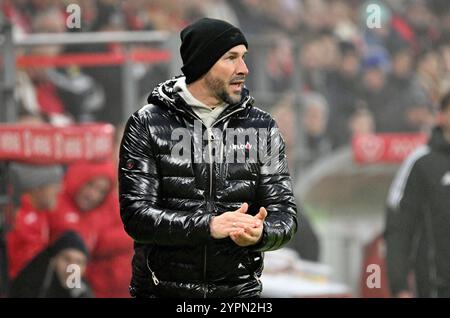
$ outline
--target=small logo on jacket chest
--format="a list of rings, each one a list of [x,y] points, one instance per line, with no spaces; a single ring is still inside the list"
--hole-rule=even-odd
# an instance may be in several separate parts
[[[249,150],[253,147],[252,146],[248,141],[245,145],[243,144],[238,145],[234,144],[231,146],[233,150]]]

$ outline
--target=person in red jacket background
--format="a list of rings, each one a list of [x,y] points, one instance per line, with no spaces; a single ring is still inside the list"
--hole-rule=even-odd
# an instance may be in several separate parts
[[[63,169],[59,166],[38,166],[19,164],[12,164],[10,167],[14,190],[19,206],[13,224],[12,230],[7,233],[7,249],[9,273],[10,280],[15,278],[20,271],[40,252],[46,248],[49,244],[49,235],[48,212],[55,208],[63,174]]]
[[[123,229],[123,225],[120,219],[118,198],[116,189],[107,197],[107,203],[110,207],[104,210],[106,213],[105,218],[108,218],[108,226],[104,227],[98,234],[97,241],[93,253],[93,258],[88,268],[87,274],[95,293],[96,297],[121,298],[130,298],[128,288],[131,278],[131,260],[134,253],[132,240]]]
[[[133,242],[125,233],[120,219],[119,208],[116,186],[116,170],[113,163],[78,163],[69,167],[64,182],[64,189],[61,195],[57,212],[51,216],[50,221],[51,239],[55,240],[64,232],[69,229],[77,231],[83,237],[90,252],[91,257],[87,270],[87,279],[91,286],[96,297],[129,297],[128,287],[131,276],[130,264],[133,251]]]
[[[70,229],[79,232],[82,236],[89,250],[93,249],[96,243],[97,239],[98,230],[103,227],[106,220],[102,218],[102,211],[106,206],[106,199],[112,188],[114,183],[112,165],[103,163],[77,163],[69,166],[64,179],[63,190],[58,199],[58,206],[55,213],[50,217],[51,234],[51,240],[54,241],[64,232]]]

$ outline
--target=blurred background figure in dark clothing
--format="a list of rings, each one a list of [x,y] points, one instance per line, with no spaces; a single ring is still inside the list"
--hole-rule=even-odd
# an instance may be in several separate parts
[[[397,297],[450,297],[450,254],[448,249],[450,220],[449,216],[450,198],[449,194],[450,184],[450,92],[442,98],[437,124],[434,128],[427,145],[421,146],[416,150],[404,161],[391,186],[387,199],[387,209],[385,227],[385,235],[387,251],[386,261],[388,272],[389,284],[392,294]]]
[[[18,298],[91,298],[92,294],[89,287],[83,279],[88,261],[88,251],[83,241],[79,235],[74,232],[66,232],[52,245],[48,247],[35,256],[32,260],[19,274],[12,282],[9,297]]]

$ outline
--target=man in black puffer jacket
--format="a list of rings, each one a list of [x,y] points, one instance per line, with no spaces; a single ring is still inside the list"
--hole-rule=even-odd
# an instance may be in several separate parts
[[[180,50],[183,61],[183,76],[176,77],[157,86],[148,98],[148,104],[133,114],[126,125],[120,151],[119,183],[121,215],[126,231],[135,241],[135,254],[132,265],[133,273],[130,290],[133,297],[259,297],[262,289],[259,278],[263,268],[263,252],[280,248],[292,238],[297,229],[296,207],[287,165],[284,143],[273,120],[269,114],[253,106],[253,101],[244,85],[248,70],[244,61],[247,50],[247,41],[239,29],[223,21],[204,18],[185,28],[181,33],[182,44]]]

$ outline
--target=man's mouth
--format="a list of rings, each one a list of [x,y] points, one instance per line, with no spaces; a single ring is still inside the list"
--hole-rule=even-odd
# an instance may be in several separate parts
[[[233,90],[240,90],[242,89],[244,85],[244,81],[233,81],[235,82],[231,82],[230,85],[231,86]]]

